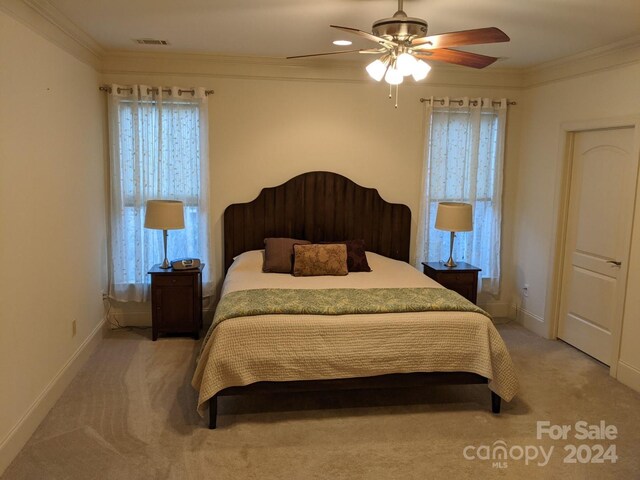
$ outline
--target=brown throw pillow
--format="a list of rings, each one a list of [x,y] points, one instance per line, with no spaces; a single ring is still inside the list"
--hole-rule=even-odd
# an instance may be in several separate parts
[[[349,272],[371,272],[371,269],[368,263],[365,250],[365,244],[364,240],[349,240],[345,242],[347,249],[347,260]]]
[[[368,263],[366,255],[365,240],[357,239],[359,240],[351,240],[332,242],[320,242],[323,243],[331,243],[340,244],[344,243],[347,247],[347,263],[349,272],[370,272],[372,271]]]
[[[316,276],[325,275],[342,276],[348,274],[347,261],[347,250],[345,244],[313,244],[309,245],[294,245],[294,259],[293,276]]]
[[[289,238],[265,238],[265,253],[262,272],[273,273],[291,273],[292,267],[293,248],[296,243],[301,245],[310,244],[311,242],[304,240],[300,240]]]

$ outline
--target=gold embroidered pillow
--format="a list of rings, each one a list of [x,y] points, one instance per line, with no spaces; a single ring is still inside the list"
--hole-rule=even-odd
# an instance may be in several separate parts
[[[318,276],[325,275],[342,276],[348,274],[347,259],[347,249],[345,244],[321,244],[299,245],[297,244],[293,246],[294,252],[294,257],[293,276]]]

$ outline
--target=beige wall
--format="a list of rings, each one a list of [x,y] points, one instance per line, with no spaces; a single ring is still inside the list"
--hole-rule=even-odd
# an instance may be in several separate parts
[[[64,381],[72,376],[73,360],[100,324],[103,316],[102,291],[105,278],[104,148],[103,136],[104,100],[97,90],[98,78],[94,69],[82,63],[0,11],[0,266],[0,431],[0,473],[26,439],[55,400],[52,389],[59,393],[64,387]],[[77,321],[77,334],[72,336],[72,319]]]
[[[521,307],[520,320],[542,335],[553,336],[552,319],[548,318],[551,300],[547,295],[553,268],[553,253],[559,202],[561,164],[564,158],[562,149],[565,135],[562,130],[563,123],[621,117],[640,114],[640,63],[554,82],[529,89],[522,107],[523,119],[519,158],[517,186],[517,198],[513,264],[516,272],[516,295],[514,299]],[[636,213],[624,319],[621,361],[640,372],[640,351],[637,347],[640,336],[640,282],[640,215]],[[526,282],[529,286],[529,298],[523,298],[518,294]],[[639,376],[636,388],[640,389]]]
[[[410,207],[413,215],[412,250],[416,231],[416,218],[419,204],[422,163],[424,106],[419,100],[421,96],[485,96],[518,100],[517,90],[504,88],[440,86],[401,86],[399,106],[396,110],[385,86],[371,82],[347,80],[289,79],[262,78],[254,68],[253,78],[216,78],[212,76],[105,74],[102,79],[107,83],[200,86],[216,90],[210,101],[211,208],[215,271],[218,284],[222,277],[222,214],[228,204],[253,200],[263,187],[277,185],[300,173],[315,170],[329,170],[345,175],[361,185],[376,188],[387,201],[403,203]],[[511,259],[510,240],[515,189],[515,169],[520,112],[517,106],[510,109],[508,129],[505,184],[504,258]],[[484,302],[492,302],[491,308],[505,316],[512,294],[512,270],[509,264],[504,263],[503,295],[498,299],[486,298]],[[147,322],[143,306],[134,306],[127,311],[134,309],[143,313],[128,318],[136,323]]]

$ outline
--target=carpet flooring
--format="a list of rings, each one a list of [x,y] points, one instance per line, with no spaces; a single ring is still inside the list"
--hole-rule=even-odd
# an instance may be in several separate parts
[[[5,480],[24,479],[474,479],[494,478],[534,479],[640,479],[640,395],[611,378],[606,367],[562,342],[544,340],[513,323],[497,325],[512,354],[521,383],[520,394],[497,416],[490,414],[490,395],[485,385],[444,386],[427,389],[371,392],[312,393],[223,398],[219,404],[218,430],[210,431],[195,411],[196,392],[189,386],[199,343],[187,338],[162,338],[152,343],[149,331],[114,331],[109,334],[1,478]],[[577,421],[616,426],[616,439],[587,440],[575,439]],[[537,421],[572,426],[566,439],[537,438]],[[601,459],[599,446],[615,446],[615,463],[611,450]],[[574,444],[577,463],[564,463]],[[506,446],[507,456],[501,458],[499,446]],[[550,458],[544,465],[541,447]]]

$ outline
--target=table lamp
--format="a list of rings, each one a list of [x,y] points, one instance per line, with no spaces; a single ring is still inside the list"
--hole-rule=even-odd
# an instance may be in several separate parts
[[[170,268],[170,263],[167,258],[167,230],[172,229],[184,229],[184,219],[183,204],[181,201],[169,200],[148,200],[146,206],[146,210],[144,228],[163,230],[164,260],[159,268],[166,269]]]
[[[472,204],[453,202],[439,202],[436,217],[435,228],[439,230],[448,231],[451,233],[450,240],[450,255],[448,260],[444,265],[448,267],[453,267],[457,266],[452,256],[454,244],[455,232],[472,231]]]

